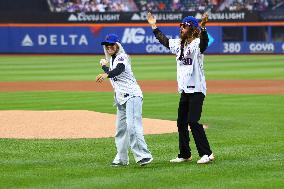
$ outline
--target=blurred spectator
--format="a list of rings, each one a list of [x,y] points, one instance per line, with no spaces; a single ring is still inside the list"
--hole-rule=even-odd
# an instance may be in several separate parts
[[[174,11],[182,11],[182,9],[186,6],[182,6],[181,2],[179,1],[181,0],[173,0],[172,3],[171,10]]]
[[[164,2],[159,2],[158,9],[159,11],[163,11],[166,10],[166,6]]]
[[[224,0],[224,2],[218,7],[217,11],[225,11],[223,10],[232,11],[239,11],[243,10],[254,11],[263,11],[272,9],[275,5],[276,6],[282,2],[283,4],[283,1],[281,0]]]

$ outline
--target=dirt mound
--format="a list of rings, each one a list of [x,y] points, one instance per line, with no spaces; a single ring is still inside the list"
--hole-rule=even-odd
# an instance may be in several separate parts
[[[0,138],[12,138],[35,139],[35,138],[42,139],[52,139],[81,138],[94,138],[113,137],[115,134],[115,115],[111,114],[80,110],[48,111],[22,111],[18,110],[16,111],[0,111]],[[157,134],[177,132],[176,121],[172,121],[153,119],[143,118],[144,134]]]

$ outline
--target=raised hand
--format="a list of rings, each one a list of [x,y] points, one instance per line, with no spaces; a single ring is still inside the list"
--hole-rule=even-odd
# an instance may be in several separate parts
[[[208,14],[206,13],[205,12],[202,16],[201,24],[200,24],[202,28],[205,28],[206,24],[208,21]]]
[[[151,25],[152,29],[158,28],[156,26],[156,18],[149,12],[148,11],[147,17],[148,23]]]

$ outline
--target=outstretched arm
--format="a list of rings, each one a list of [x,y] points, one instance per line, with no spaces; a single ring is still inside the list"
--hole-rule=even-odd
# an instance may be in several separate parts
[[[157,28],[156,24],[156,20],[153,15],[149,12],[147,16],[147,18],[148,22],[153,30],[153,32],[155,36],[159,41],[160,43],[169,49],[169,39]]]
[[[208,14],[205,13],[202,17],[202,20],[200,25],[201,27],[200,41],[200,45],[199,46],[201,54],[203,54],[205,51],[207,49],[209,40],[208,35],[206,29],[206,24],[208,21]]]

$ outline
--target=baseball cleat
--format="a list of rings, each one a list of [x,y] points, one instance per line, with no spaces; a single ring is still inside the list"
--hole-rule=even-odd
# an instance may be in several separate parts
[[[178,163],[190,161],[192,160],[192,157],[188,158],[180,158],[178,157],[169,161],[172,163]]]
[[[152,162],[153,160],[153,158],[144,158],[141,160],[137,162],[141,165],[139,166],[142,166],[146,165]]]

